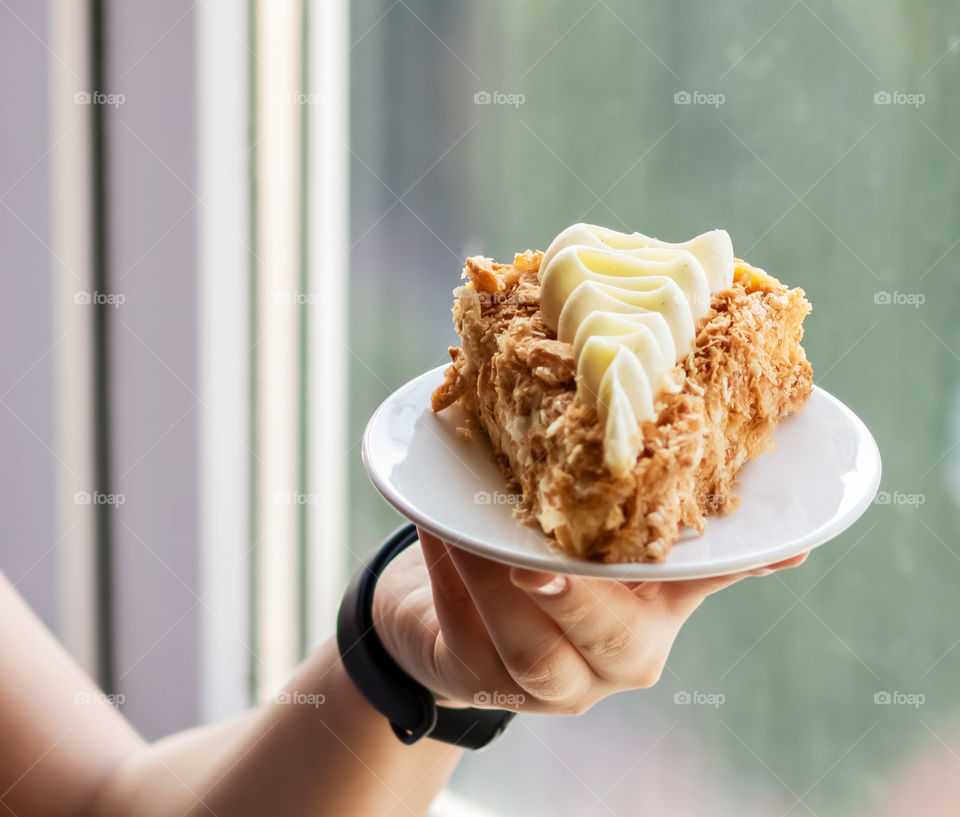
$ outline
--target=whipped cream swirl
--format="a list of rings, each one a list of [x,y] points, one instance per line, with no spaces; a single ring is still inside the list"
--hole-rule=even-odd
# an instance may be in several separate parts
[[[669,382],[668,373],[692,350],[696,322],[710,309],[710,295],[733,285],[734,257],[729,235],[723,230],[710,231],[682,244],[666,243],[639,233],[627,234],[588,224],[575,224],[559,234],[544,253],[539,270],[542,320],[562,341],[573,344],[577,370],[578,398],[596,404],[604,430],[604,462],[617,475],[631,468],[643,444],[640,423],[657,419],[653,403],[661,390],[678,388]]]

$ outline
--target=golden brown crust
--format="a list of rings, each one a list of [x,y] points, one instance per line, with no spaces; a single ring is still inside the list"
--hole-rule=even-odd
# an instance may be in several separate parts
[[[770,449],[770,434],[780,420],[801,408],[812,388],[812,373],[800,344],[803,320],[810,308],[802,290],[788,288],[739,261],[733,287],[713,295],[711,309],[698,325],[694,350],[671,374],[680,387],[676,393],[664,392],[656,399],[657,421],[643,424],[644,447],[631,471],[615,477],[603,464],[603,430],[594,407],[576,399],[576,381],[572,345],[558,341],[540,320],[537,272],[542,253],[518,254],[512,265],[499,265],[483,257],[468,258],[464,274],[470,283],[455,290],[454,321],[463,346],[450,350],[453,362],[432,398],[435,412],[457,401],[478,418],[492,442],[507,481],[521,486],[525,504],[516,512],[527,522],[538,523],[567,553],[609,562],[664,560],[683,527],[703,530],[707,513],[730,513],[740,501],[733,492],[736,476],[745,461]]]
[[[432,411],[438,412],[455,403],[469,386],[466,379],[462,376],[457,364],[462,351],[457,347],[450,347],[449,351],[453,364],[446,369],[444,382],[432,393],[431,400]]]

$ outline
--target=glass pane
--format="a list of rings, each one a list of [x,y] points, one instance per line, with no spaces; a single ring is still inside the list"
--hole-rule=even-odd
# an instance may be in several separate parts
[[[0,242],[8,262],[3,276],[7,290],[0,312],[0,340],[4,352],[0,360],[0,444],[4,453],[4,474],[0,502],[0,569],[49,627],[57,626],[56,585],[57,523],[52,510],[61,504],[54,485],[58,465],[55,453],[57,425],[52,409],[56,358],[48,353],[58,334],[52,308],[53,277],[44,273],[52,230],[49,218],[51,171],[46,149],[50,127],[47,93],[49,78],[46,53],[42,42],[29,36],[24,27],[44,33],[46,26],[44,7],[35,3],[19,9],[20,21],[7,11],[0,32],[0,53],[4,54],[5,95],[0,105],[3,126],[0,136]],[[30,82],[12,82],[13,66],[32,77]]]
[[[906,3],[752,2],[738,4],[645,2],[448,4],[439,10],[424,2],[353,4],[352,105],[351,410],[354,440],[381,399],[405,380],[444,361],[446,346],[455,342],[448,312],[464,255],[478,252],[508,261],[514,251],[543,246],[561,229],[579,219],[681,241],[713,226],[729,229],[737,254],[806,291],[814,306],[804,343],[818,384],[847,402],[871,428],[883,453],[885,474],[878,503],[860,522],[789,576],[745,583],[709,600],[682,633],[658,687],[613,698],[578,720],[521,717],[495,749],[464,761],[455,778],[456,789],[505,814],[601,813],[770,814],[792,808],[820,813],[876,813],[907,794],[925,772],[955,761],[960,735],[946,725],[960,713],[951,694],[960,665],[955,598],[960,569],[956,532],[960,476],[960,342],[957,281],[960,162],[960,110],[953,103],[960,56],[957,7],[947,2],[926,3],[922,16]],[[354,455],[351,546],[364,553],[399,519],[369,485]],[[681,692],[705,692],[721,705],[674,703]],[[477,92],[501,93],[487,104],[474,104]]]

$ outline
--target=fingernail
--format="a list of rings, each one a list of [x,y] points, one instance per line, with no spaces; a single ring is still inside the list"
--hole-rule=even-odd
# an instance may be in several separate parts
[[[751,576],[758,576],[758,577],[771,575],[775,572],[773,569],[767,568],[762,568],[751,571]]]
[[[527,592],[538,594],[544,596],[555,596],[564,592],[568,585],[568,579],[562,575],[557,575],[545,583],[539,586],[529,588]]]

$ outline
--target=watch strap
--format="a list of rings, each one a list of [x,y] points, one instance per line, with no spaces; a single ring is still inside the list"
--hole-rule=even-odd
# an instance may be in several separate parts
[[[372,605],[376,584],[388,564],[398,555],[418,540],[416,526],[408,524],[395,531],[355,574],[343,597],[337,619],[337,641],[342,663],[354,684],[374,708],[387,717],[395,734],[404,743],[411,744],[425,737],[476,750],[487,745],[501,733],[516,713],[511,711],[473,708],[456,708],[437,706],[433,693],[406,673],[386,650],[375,629]]]

